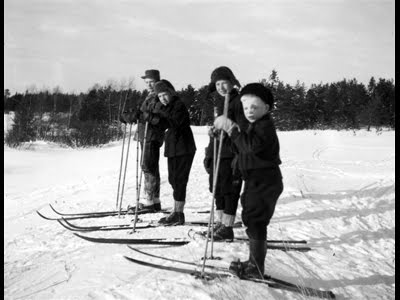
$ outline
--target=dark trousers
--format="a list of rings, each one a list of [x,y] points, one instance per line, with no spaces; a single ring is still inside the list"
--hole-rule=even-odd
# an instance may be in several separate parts
[[[242,185],[242,180],[239,174],[235,175],[233,173],[232,166],[231,166],[233,158],[221,158],[220,163],[217,182],[215,198],[216,198],[216,210],[223,210],[225,214],[236,215],[238,204],[240,197],[240,193]],[[209,178],[209,189],[212,193],[213,185],[213,171],[212,169]]]
[[[160,148],[160,144],[156,141],[148,141],[146,143],[143,155],[142,168],[144,175],[144,189],[149,200],[154,200],[154,198],[159,198],[160,190],[160,181],[159,164]],[[142,151],[143,151],[143,143],[140,143]]]
[[[177,156],[168,158],[168,176],[169,182],[173,189],[173,196],[175,201],[185,201],[186,197],[186,189],[194,156],[194,154],[189,154],[187,155]]]
[[[247,228],[246,232],[250,239],[262,240],[266,240],[267,231],[267,227],[274,213],[275,207],[278,199],[283,190],[283,184],[281,178],[274,176],[276,180],[270,180],[269,174],[267,172],[266,176],[247,177],[244,186],[244,190],[241,197],[242,213],[242,221]]]

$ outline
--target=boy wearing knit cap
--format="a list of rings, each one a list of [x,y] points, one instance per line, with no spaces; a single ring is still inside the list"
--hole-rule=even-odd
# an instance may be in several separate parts
[[[212,230],[214,230],[214,241],[228,241],[234,239],[233,224],[234,224],[242,183],[240,175],[232,169],[232,163],[234,158],[234,154],[229,136],[225,135],[222,143],[221,156],[217,183],[215,195],[216,203],[216,210],[215,214],[216,224]],[[225,95],[229,93],[230,99],[228,109],[228,117],[236,122],[240,126],[244,126],[248,123],[244,116],[242,106],[239,97],[238,89],[241,85],[231,70],[227,66],[222,66],[215,69],[211,75],[211,81],[209,85],[209,96],[213,106],[217,108],[217,115],[223,115]],[[213,186],[213,165],[217,159],[214,156],[214,137],[219,137],[219,133],[213,132],[215,128],[211,128],[209,144],[205,150],[204,166],[209,176],[209,188],[211,193]],[[212,118],[212,111],[204,112]],[[220,143],[217,139],[217,150]]]
[[[155,84],[155,93],[158,97],[159,101],[150,112],[149,119],[151,123],[156,124],[161,130],[167,130],[165,136],[165,148],[164,155],[168,160],[168,178],[173,190],[174,208],[170,215],[159,220],[159,224],[170,225],[183,225],[185,221],[184,212],[184,208],[186,197],[186,189],[193,160],[196,150],[193,134],[190,125],[189,113],[185,105],[176,94],[174,88],[170,82],[166,80],[161,80]]]
[[[279,142],[273,121],[269,113],[273,107],[273,96],[269,89],[258,83],[245,85],[240,94],[245,116],[249,123],[245,130],[231,119],[220,116],[214,122],[214,127],[226,131],[238,151],[237,157],[238,167],[244,181],[244,190],[241,197],[242,211],[242,220],[247,228],[246,232],[249,238],[249,260],[244,262],[232,262],[230,268],[241,277],[263,278],[266,252],[267,227],[273,215],[276,203],[283,190],[282,176],[279,166],[281,162],[279,154]]]

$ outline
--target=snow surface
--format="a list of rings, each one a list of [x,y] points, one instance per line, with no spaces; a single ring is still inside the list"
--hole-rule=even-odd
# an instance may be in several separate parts
[[[56,216],[48,206],[48,202],[63,212],[79,212],[111,210],[115,208],[122,144],[121,140],[100,148],[82,149],[69,149],[45,142],[30,143],[19,149],[4,149],[4,209],[4,299],[309,299],[301,294],[269,288],[264,285],[231,278],[206,282],[187,275],[140,266],[125,260],[122,255],[170,266],[168,261],[149,257],[133,251],[124,245],[95,244],[80,239],[54,221],[44,220],[36,214],[35,209],[49,216]],[[266,272],[276,277],[315,288],[330,289],[337,295],[337,299],[395,299],[395,131],[385,131],[381,133],[361,131],[296,131],[292,132],[278,132],[281,146],[281,155],[285,189],[278,202],[275,214],[269,227],[268,239],[305,239],[313,250],[306,252],[268,250],[266,262]],[[188,186],[185,214],[187,221],[208,220],[208,214],[196,214],[196,211],[210,209],[211,196],[202,162],[208,139],[206,127],[193,127],[197,148]],[[155,254],[196,263],[200,271],[205,248],[205,240],[197,239],[182,247],[171,247],[138,245],[137,248]],[[188,238],[187,232],[197,227],[177,226],[168,228],[144,229],[130,235],[125,231],[92,232],[86,235],[133,238]],[[234,258],[247,259],[248,251],[245,242],[214,243],[214,254],[222,260],[207,260],[208,264],[227,267]],[[131,144],[123,208],[136,201],[135,173],[136,142]],[[173,204],[172,191],[167,178],[167,161],[163,156],[160,161],[162,207],[171,208]],[[71,221],[79,225],[129,224],[132,216],[119,218],[114,217]],[[164,215],[160,213],[139,217],[144,221],[156,221]],[[244,227],[235,230],[235,236],[245,236]],[[240,220],[240,204],[236,221]]]

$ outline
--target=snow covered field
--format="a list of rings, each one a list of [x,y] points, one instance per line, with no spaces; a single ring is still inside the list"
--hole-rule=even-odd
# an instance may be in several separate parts
[[[18,150],[4,148],[4,189],[4,299],[309,299],[301,294],[269,288],[264,285],[231,278],[204,282],[189,275],[154,269],[134,264],[124,259],[122,255],[166,265],[172,263],[135,252],[124,245],[95,244],[80,239],[54,221],[48,221],[37,216],[36,209],[50,216],[55,216],[48,207],[49,202],[63,212],[81,212],[111,210],[115,208],[122,141],[99,148],[85,149],[68,149],[44,142],[35,142]],[[338,299],[395,299],[395,131],[385,131],[378,135],[374,132],[358,131],[297,131],[293,132],[278,132],[281,145],[281,155],[285,189],[278,202],[275,214],[269,227],[269,239],[306,239],[312,250],[308,252],[288,252],[268,250],[266,262],[266,273],[294,283],[334,291]],[[202,162],[208,139],[205,127],[193,127],[197,146],[197,150],[188,186],[185,214],[187,221],[208,220],[208,215],[194,212],[210,208],[211,199]],[[154,254],[201,264],[200,258],[204,255],[205,241],[198,239],[180,247],[171,247],[138,245],[137,248]],[[129,236],[125,231],[108,231],[87,233],[92,236],[143,238],[188,238],[189,225],[165,228],[145,229]],[[244,242],[214,243],[214,255],[223,259],[206,263],[227,267],[233,258],[247,259],[247,246]],[[135,201],[135,174],[136,144],[132,144],[123,207]],[[161,174],[161,196],[163,208],[172,208],[172,192],[167,179],[167,161],[163,156],[160,162]],[[73,224],[128,224],[132,218],[109,217],[98,219],[75,220]],[[143,221],[158,220],[164,214],[141,215]],[[235,236],[245,236],[244,227],[235,230]],[[240,220],[240,205],[236,221]]]

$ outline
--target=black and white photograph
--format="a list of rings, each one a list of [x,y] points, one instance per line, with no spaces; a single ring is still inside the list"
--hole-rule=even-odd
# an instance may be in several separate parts
[[[80,299],[103,300],[181,300],[341,299],[346,300],[395,299],[395,0],[389,0],[278,0],[28,0],[4,0],[4,300],[65,300]]]

